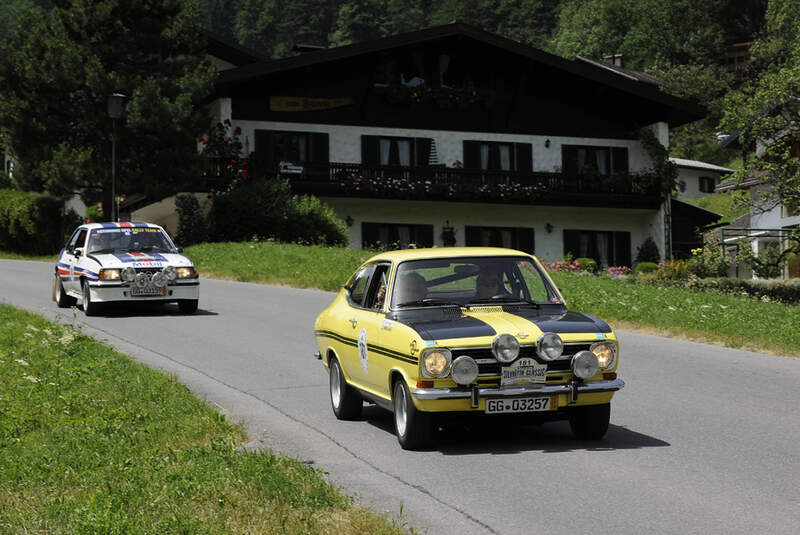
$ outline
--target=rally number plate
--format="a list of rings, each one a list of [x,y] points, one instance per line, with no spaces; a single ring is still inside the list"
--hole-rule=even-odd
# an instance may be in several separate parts
[[[555,397],[550,396],[546,397],[509,398],[505,399],[486,399],[485,414],[537,412],[546,411],[557,409]]]
[[[520,358],[509,366],[505,366],[501,368],[501,386],[505,386],[510,384],[529,383],[544,383],[546,380],[547,364],[538,364],[534,359],[528,358]]]

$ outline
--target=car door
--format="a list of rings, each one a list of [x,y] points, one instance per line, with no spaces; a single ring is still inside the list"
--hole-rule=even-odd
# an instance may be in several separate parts
[[[388,280],[391,263],[376,263],[364,302],[364,311],[362,317],[365,324],[366,334],[368,338],[368,365],[366,370],[366,382],[369,389],[375,393],[384,397],[390,397],[388,375],[394,363],[391,354],[398,348],[386,347],[384,341],[387,324],[392,323],[386,321],[386,311]]]
[[[73,235],[67,245],[62,260],[69,272],[68,278],[62,282],[64,288],[67,292],[72,291],[80,291],[80,277],[75,273],[75,269],[80,260],[85,254],[85,244],[87,233],[87,229],[83,228],[79,228]],[[81,257],[76,254],[77,248],[83,249]]]

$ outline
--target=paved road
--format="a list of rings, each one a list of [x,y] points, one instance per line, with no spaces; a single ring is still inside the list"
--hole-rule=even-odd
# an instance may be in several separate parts
[[[370,407],[359,422],[338,422],[330,411],[325,370],[313,357],[312,318],[333,299],[331,293],[221,281],[203,280],[199,314],[185,317],[169,306],[157,311],[112,311],[105,317],[87,318],[77,313],[85,332],[104,339],[149,365],[175,374],[201,396],[222,408],[231,419],[247,423],[255,447],[267,447],[312,462],[366,504],[380,511],[403,513],[410,525],[427,528],[429,534],[630,533],[798,533],[800,525],[800,360],[622,332],[621,377],[628,383],[612,403],[612,424],[604,442],[593,444],[573,440],[565,423],[523,428],[459,427],[440,433],[438,446],[429,452],[405,452],[398,447],[388,413]],[[0,260],[0,301],[71,322],[71,313],[59,311],[50,300],[51,264]]]

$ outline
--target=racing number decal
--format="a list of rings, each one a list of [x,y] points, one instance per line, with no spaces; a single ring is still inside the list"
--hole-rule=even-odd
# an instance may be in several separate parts
[[[367,338],[366,329],[363,327],[359,334],[358,339],[358,348],[359,358],[363,369],[365,373],[368,373],[368,365],[369,367],[368,359]]]

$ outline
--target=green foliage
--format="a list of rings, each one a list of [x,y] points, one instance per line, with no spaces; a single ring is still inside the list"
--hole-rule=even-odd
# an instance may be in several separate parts
[[[724,253],[724,250],[718,237],[713,237],[704,243],[703,247],[692,250],[692,256],[688,261],[689,270],[698,278],[716,277],[726,277],[730,266],[730,262]]]
[[[38,7],[33,0],[4,0],[0,4],[0,42],[5,41],[12,41],[15,35],[18,22],[29,12],[34,10]]]
[[[737,260],[749,265],[755,276],[768,279],[781,277],[785,266],[791,259],[800,254],[800,230],[787,235],[785,247],[777,244],[759,248],[757,254],[753,249],[753,240],[742,238],[738,240],[738,247]]]
[[[154,196],[183,190],[198,173],[199,160],[193,144],[197,133],[208,129],[209,118],[198,104],[211,93],[215,72],[203,53],[204,43],[193,15],[180,0],[141,2],[137,0],[58,0],[50,11],[32,10],[20,22],[16,46],[0,45],[0,77],[4,83],[0,96],[0,127],[7,135],[16,159],[15,176],[23,188],[63,196],[79,193],[88,199],[103,198],[105,203],[111,202],[110,186],[112,122],[107,113],[107,96],[116,91],[127,95],[123,117],[116,121],[118,193],[136,192]]]
[[[331,209],[313,197],[299,197],[292,195],[288,181],[284,179],[248,179],[226,192],[215,196],[210,216],[209,231],[212,241],[241,241],[253,238],[264,239],[270,238],[285,242],[299,242],[311,244],[322,243],[330,245],[343,245],[348,242],[344,223],[336,217]]]
[[[750,212],[750,194],[749,190],[733,190],[735,191],[714,194],[706,196],[687,199],[686,202],[696,206],[722,215],[722,220],[729,222]]]
[[[574,260],[578,265],[578,270],[592,273],[596,273],[598,269],[598,265],[597,261],[591,258],[578,258]]]
[[[132,534],[161,533],[209,534],[238,533],[363,533],[398,534],[403,531],[395,522],[353,505],[352,500],[326,481],[323,473],[303,462],[267,452],[245,452],[237,448],[248,439],[242,427],[235,425],[176,380],[116,352],[72,327],[47,322],[41,317],[0,305],[0,382],[3,386],[0,402],[0,522],[4,533],[38,532]]]
[[[661,261],[661,256],[657,246],[652,237],[649,236],[637,249],[635,261],[637,265],[643,262],[657,263]],[[638,273],[638,266],[637,271]]]
[[[638,275],[643,275],[651,273],[656,272],[659,268],[658,264],[653,262],[647,261],[637,262],[635,269],[635,273]]]
[[[175,199],[175,205],[179,218],[179,225],[176,240],[177,245],[183,247],[205,241],[207,234],[206,222],[204,217],[197,197],[193,194],[178,194]]]
[[[642,147],[649,156],[652,162],[652,175],[658,182],[660,191],[662,195],[667,196],[677,189],[677,181],[678,173],[677,166],[669,160],[669,151],[660,142],[652,130],[645,128],[639,131]]]
[[[62,216],[63,204],[59,199],[49,196],[31,194],[17,190],[0,190],[0,249],[17,253],[40,254],[49,254],[58,250],[65,242],[65,233],[73,231],[76,217],[73,213],[67,216]]]

